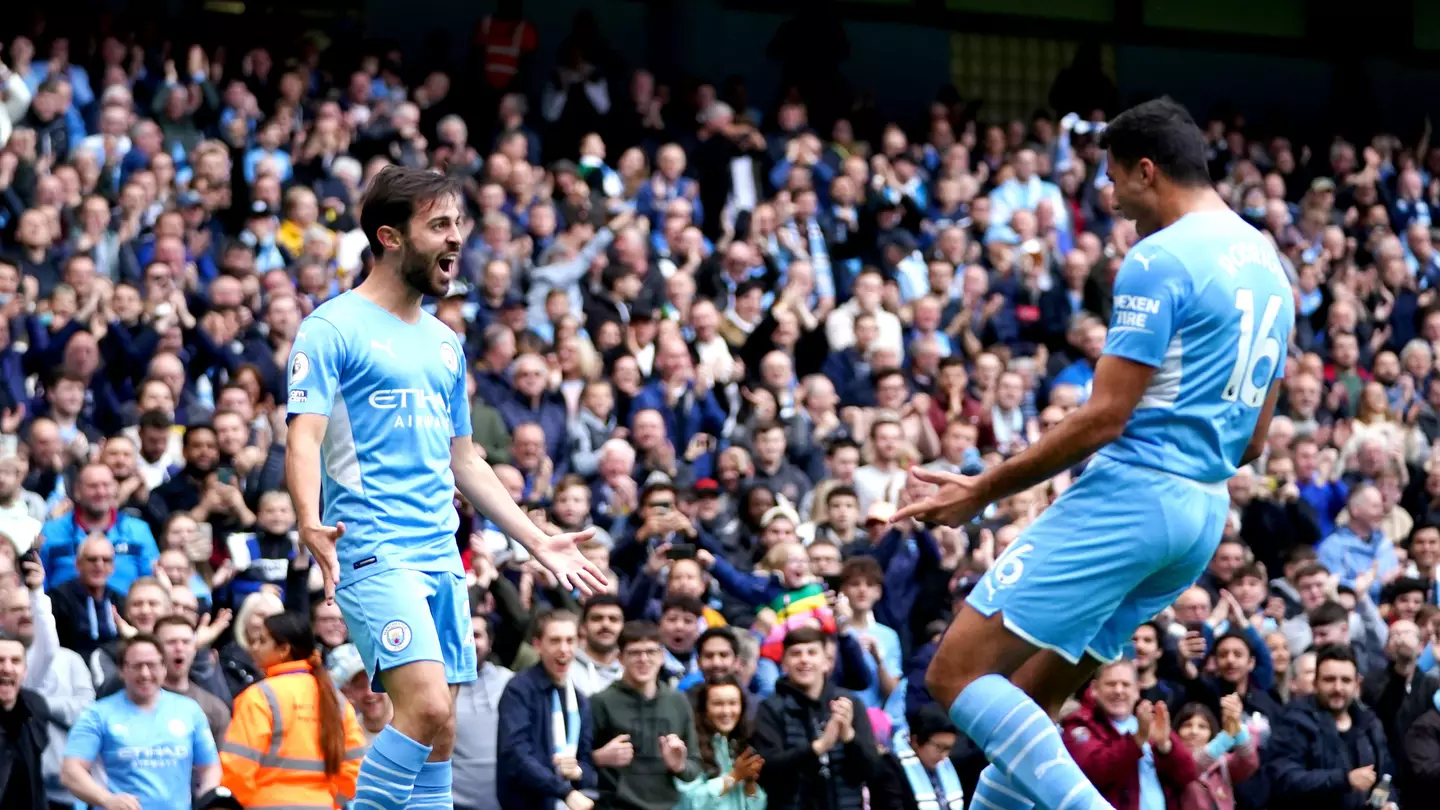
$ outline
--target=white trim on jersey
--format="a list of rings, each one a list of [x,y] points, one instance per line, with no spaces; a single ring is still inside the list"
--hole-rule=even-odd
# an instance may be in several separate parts
[[[1144,395],[1136,408],[1173,408],[1180,392],[1183,372],[1183,346],[1180,334],[1178,330],[1168,344],[1161,366],[1156,370]]]
[[[343,390],[337,389],[334,396],[332,409],[323,443],[323,452],[327,474],[335,483],[357,494],[365,494],[352,423]]]

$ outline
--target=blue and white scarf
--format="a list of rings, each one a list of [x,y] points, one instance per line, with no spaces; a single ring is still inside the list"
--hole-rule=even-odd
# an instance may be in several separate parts
[[[933,779],[909,744],[909,734],[899,732],[893,739],[895,755],[899,758],[912,794],[919,810],[963,810],[965,798],[963,789],[952,762],[948,757],[940,761],[935,768],[935,779]],[[937,778],[939,787],[938,796],[936,789]]]
[[[552,753],[577,756],[581,725],[581,720],[578,710],[578,703],[574,686],[567,678],[564,688],[565,694],[564,706],[562,711],[559,686],[551,692]]]

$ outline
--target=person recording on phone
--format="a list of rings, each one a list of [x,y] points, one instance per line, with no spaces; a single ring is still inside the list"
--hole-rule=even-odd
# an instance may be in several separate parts
[[[683,341],[668,337],[657,344],[655,366],[657,379],[641,390],[634,399],[631,414],[650,409],[658,411],[664,419],[666,437],[677,452],[689,447],[696,434],[721,435],[727,416],[712,391],[714,380],[707,367],[702,366],[698,371],[689,347]],[[695,479],[712,476],[715,447],[689,460]]]
[[[255,522],[255,516],[246,504],[242,491],[237,485],[234,468],[222,467],[217,435],[214,427],[207,422],[187,426],[182,445],[185,466],[152,493],[147,505],[147,517],[153,529],[159,529],[172,512],[186,511],[196,522],[210,522],[215,536],[223,537]]]

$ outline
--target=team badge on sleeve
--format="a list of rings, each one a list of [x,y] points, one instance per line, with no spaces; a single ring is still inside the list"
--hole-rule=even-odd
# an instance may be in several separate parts
[[[307,377],[310,371],[310,362],[307,355],[302,352],[298,352],[292,360],[290,370],[290,383],[293,385],[299,383]]]
[[[441,345],[440,352],[441,358],[443,363],[448,370],[453,373],[458,371],[459,365],[458,357],[455,349],[450,343],[446,342]]]
[[[411,641],[412,631],[404,621],[394,620],[385,625],[381,634],[382,643],[388,652],[397,653],[404,650]]]

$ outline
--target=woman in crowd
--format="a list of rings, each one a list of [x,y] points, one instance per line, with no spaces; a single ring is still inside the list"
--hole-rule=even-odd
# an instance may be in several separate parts
[[[677,780],[676,785],[681,794],[681,803],[676,810],[762,810],[767,804],[766,795],[756,782],[765,761],[748,746],[747,703],[745,692],[735,679],[727,676],[703,683],[696,688],[694,697],[696,730],[704,778],[686,782]]]
[[[1217,724],[1214,714],[1206,707],[1197,703],[1186,704],[1177,714],[1175,720],[1178,734],[1193,756],[1199,777],[1185,788],[1181,798],[1181,810],[1234,810],[1236,804],[1235,785],[1246,781],[1256,774],[1260,764],[1255,742],[1248,728],[1242,721],[1243,705],[1239,696],[1231,693],[1220,700],[1222,720]]]
[[[220,649],[220,663],[232,694],[237,694],[264,677],[263,670],[254,659],[251,651],[264,629],[264,623],[269,617],[286,612],[281,599],[270,590],[262,590],[249,595],[241,605],[236,615],[234,640]]]
[[[351,705],[342,702],[322,662],[311,628],[299,614],[281,613],[260,621],[249,647],[256,664],[264,669],[266,679],[246,689],[236,700],[233,718],[221,747],[222,783],[242,805],[252,807],[281,805],[328,807],[353,798],[365,741]]]

